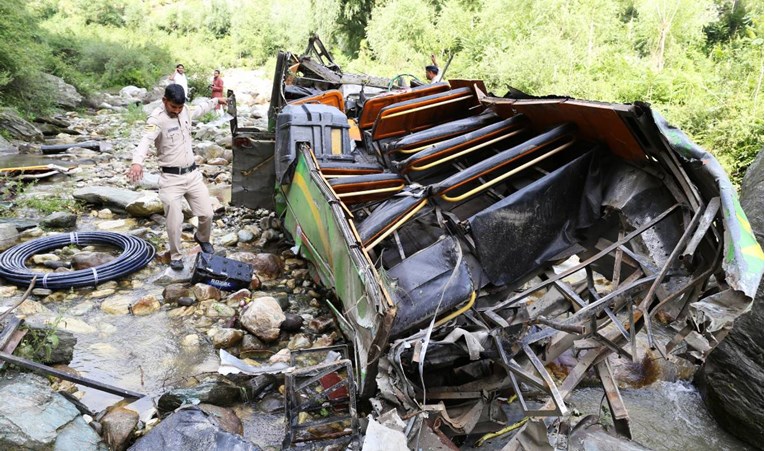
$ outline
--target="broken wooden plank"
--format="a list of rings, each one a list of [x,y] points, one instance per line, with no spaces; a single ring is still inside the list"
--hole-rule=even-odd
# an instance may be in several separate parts
[[[607,359],[604,359],[596,364],[595,367],[604,389],[609,406],[616,432],[632,440],[632,436],[629,424],[629,415],[614,378]]]

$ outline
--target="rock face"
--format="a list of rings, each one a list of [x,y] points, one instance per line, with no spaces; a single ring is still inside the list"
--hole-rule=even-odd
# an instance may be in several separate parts
[[[59,394],[52,391],[47,381],[41,377],[29,374],[22,374],[10,379],[3,378],[0,382],[0,420],[0,449],[49,450],[53,449],[77,451],[96,450],[108,450],[94,430],[85,422],[76,407]]]
[[[752,310],[736,320],[730,333],[708,356],[703,366],[697,374],[696,381],[712,416],[728,431],[754,446],[761,447],[763,442],[763,287],[762,282],[753,302]],[[761,151],[748,170],[742,185],[741,202],[761,247],[763,243],[763,154]]]
[[[237,435],[225,431],[219,424],[215,416],[209,415],[197,407],[191,407],[174,413],[161,422],[146,435],[138,440],[129,450],[134,451],[176,450],[197,451],[253,451],[260,450],[259,446],[249,443]]]
[[[43,135],[41,131],[31,123],[23,119],[11,108],[2,108],[0,111],[0,129],[6,130],[14,138],[26,141],[43,141]]]
[[[62,79],[56,76],[48,74],[43,74],[43,78],[53,86],[54,102],[59,106],[70,109],[74,109],[81,104],[83,100],[83,96],[78,93],[75,87],[67,83]]]

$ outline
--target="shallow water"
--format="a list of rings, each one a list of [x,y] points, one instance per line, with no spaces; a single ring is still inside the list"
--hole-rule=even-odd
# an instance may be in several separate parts
[[[630,423],[634,440],[647,447],[657,450],[731,451],[753,449],[724,431],[709,414],[696,387],[688,382],[668,382],[662,381],[640,389],[622,389],[621,393],[630,416]],[[599,413],[604,390],[598,388],[583,388],[574,392],[569,401],[570,407],[576,408],[584,415]],[[607,402],[603,401],[603,405],[607,411]]]

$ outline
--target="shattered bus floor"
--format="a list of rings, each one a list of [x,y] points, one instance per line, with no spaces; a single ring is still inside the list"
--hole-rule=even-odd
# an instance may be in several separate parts
[[[348,362],[307,377],[312,384],[341,367],[355,383],[343,389],[360,397],[359,412],[370,414],[366,435],[387,431],[412,447],[426,439],[450,448],[470,437],[514,432],[507,450],[540,443],[540,431],[552,432],[571,416],[565,401],[586,376],[594,373],[602,385],[617,434],[630,439],[630,422],[609,357],[639,362],[638,333],[663,358],[684,357],[697,364],[723,339],[735,318],[748,310],[762,273],[762,255],[727,177],[718,162],[644,103],[613,104],[558,97],[532,97],[514,90],[504,97],[491,96],[481,81],[459,80],[402,87],[392,80],[343,73],[315,36],[302,56],[279,52],[270,113],[273,135],[232,125],[235,157],[249,161],[245,176],[234,181],[242,203],[276,208],[299,253],[311,261],[316,277],[337,295],[336,318],[352,349]],[[499,404],[515,398],[527,420],[509,424]],[[293,410],[301,408],[299,392],[308,386],[294,380],[287,387]],[[551,374],[551,369],[565,352],[577,361],[562,374]],[[659,318],[676,332],[669,341],[656,338]],[[292,421],[284,446],[293,445],[301,422]],[[275,199],[268,190],[248,189],[248,184],[261,187],[265,181],[276,188]],[[355,405],[349,406],[354,423],[345,433],[356,434]]]

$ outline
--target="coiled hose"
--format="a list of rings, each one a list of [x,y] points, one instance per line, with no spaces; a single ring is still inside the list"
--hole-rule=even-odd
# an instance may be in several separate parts
[[[112,232],[72,232],[36,239],[15,246],[0,254],[0,277],[17,286],[28,286],[36,275],[35,287],[55,290],[75,287],[96,286],[101,283],[118,278],[144,268],[154,257],[156,252],[153,246],[141,239],[133,236]],[[24,262],[33,255],[66,246],[71,244],[82,245],[100,244],[109,245],[122,249],[122,253],[115,259],[101,265],[86,269],[64,272],[36,273],[29,271]]]

